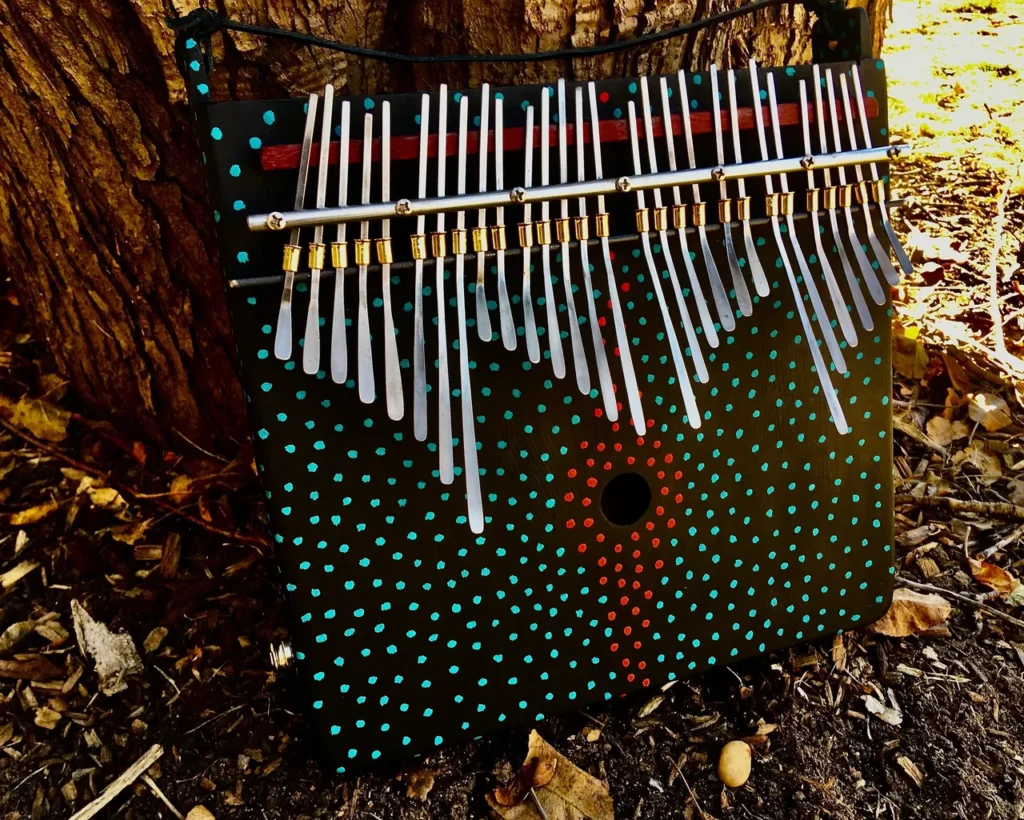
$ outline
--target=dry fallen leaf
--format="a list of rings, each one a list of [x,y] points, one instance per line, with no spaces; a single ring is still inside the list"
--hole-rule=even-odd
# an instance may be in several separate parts
[[[928,368],[929,358],[924,346],[918,340],[914,334],[909,335],[892,335],[892,364],[899,374],[907,378],[918,380],[924,378]]]
[[[0,636],[0,653],[6,652],[14,647],[34,631],[35,625],[35,621],[22,621],[10,625]]]
[[[48,517],[60,507],[59,502],[54,501],[50,501],[10,514],[9,523],[13,526],[29,526],[39,522]]]
[[[49,442],[61,442],[66,436],[66,429],[71,417],[70,412],[44,401],[24,397],[15,402],[6,397],[0,396],[0,416],[6,419],[15,426],[26,431],[38,439]]]
[[[913,781],[918,787],[922,787],[925,776],[921,769],[907,757],[903,755],[899,755],[896,759],[898,763],[903,770]]]
[[[77,600],[71,600],[71,608],[76,636],[80,650],[95,661],[100,691],[109,696],[128,688],[125,677],[143,673],[143,666],[130,634],[115,634],[104,624],[93,619]]]
[[[972,575],[982,584],[1004,595],[1011,593],[1021,583],[1014,575],[1006,570],[993,564],[984,561],[973,559],[969,559]]]
[[[887,706],[872,695],[866,695],[864,700],[867,711],[889,725],[898,726],[902,724],[903,718],[902,714],[898,711]]]
[[[195,807],[189,811],[184,820],[215,820],[215,816],[207,809],[201,805]]]
[[[1001,397],[990,393],[976,393],[971,396],[968,409],[969,415],[972,420],[981,424],[987,431],[994,432],[1002,429],[1012,424],[1012,419],[1008,405]]]
[[[947,447],[955,440],[969,436],[970,429],[963,420],[951,422],[943,416],[939,415],[934,417],[927,422],[926,427],[928,437],[939,446]]]
[[[638,717],[643,718],[649,715],[661,705],[665,698],[663,694],[658,694],[645,703],[638,713]]]
[[[147,636],[143,644],[143,651],[148,654],[157,650],[165,639],[169,630],[165,627],[155,627]]]
[[[939,595],[918,593],[904,588],[899,588],[894,591],[892,602],[888,610],[879,620],[865,627],[866,631],[891,637],[905,637],[922,632],[946,621],[949,616],[951,608],[949,603]]]
[[[975,440],[966,449],[954,454],[952,458],[952,464],[961,466],[965,463],[970,464],[980,472],[981,481],[989,485],[1002,478],[1002,464],[998,456],[986,450],[982,442]]]
[[[533,772],[550,771],[544,786],[534,786],[534,795],[542,810],[532,800],[525,800],[514,805],[504,804],[498,800],[500,789],[485,796],[492,811],[504,820],[614,820],[614,806],[606,783],[581,770],[547,743],[536,731],[531,731],[528,754],[521,771],[532,768]],[[529,793],[528,787],[523,796]]]
[[[428,769],[417,769],[417,770],[400,775],[400,779],[404,781],[406,785],[406,793],[409,798],[417,800],[421,802],[425,802],[434,785],[435,779],[435,773]]]

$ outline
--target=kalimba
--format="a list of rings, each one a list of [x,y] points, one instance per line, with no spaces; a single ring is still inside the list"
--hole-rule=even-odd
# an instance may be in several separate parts
[[[324,759],[340,772],[426,751],[870,621],[884,611],[891,593],[892,545],[889,287],[898,281],[889,253],[910,271],[889,220],[888,167],[910,149],[888,143],[884,67],[872,59],[773,69],[722,70],[593,82],[338,98],[330,87],[306,100],[205,104],[205,69],[196,51],[189,66],[254,438],[282,571],[295,610],[294,655],[306,711]]]

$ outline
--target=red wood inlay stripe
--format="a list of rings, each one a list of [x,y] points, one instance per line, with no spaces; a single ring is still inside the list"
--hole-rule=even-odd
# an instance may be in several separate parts
[[[298,166],[301,149],[299,143],[263,147],[260,152],[261,168],[266,171],[295,170]],[[393,136],[391,143],[392,161],[417,159],[419,149],[419,135]],[[624,142],[629,139],[628,120],[622,118],[600,120],[600,134],[602,143]],[[525,145],[525,127],[515,127],[504,130],[504,146],[506,151],[522,150]],[[690,117],[693,134],[708,134],[713,132],[712,114],[708,112],[693,112]],[[784,103],[779,105],[780,125],[785,126],[799,125],[799,103]],[[738,126],[741,131],[754,130],[754,108],[738,108]],[[362,140],[350,140],[349,162],[356,165],[361,161]],[[470,131],[467,137],[467,154],[476,154],[479,149],[479,131]],[[872,96],[864,99],[868,118],[876,118],[879,112],[878,100]],[[456,156],[458,139],[455,131],[448,131],[446,151],[448,156]],[[652,121],[654,136],[664,136],[663,117],[654,116]],[[428,137],[428,157],[436,157],[438,140],[436,133]],[[675,113],[672,117],[672,129],[677,138],[682,134],[681,116]],[[330,165],[338,164],[339,143],[332,143],[328,160]],[[311,168],[319,165],[319,143],[313,145],[310,160]],[[375,137],[371,155],[375,163],[380,160],[380,140]],[[730,115],[724,110],[721,115],[723,132],[728,133],[731,127]],[[567,127],[567,144],[575,144],[575,129],[570,123]],[[550,130],[552,146],[557,143],[557,125],[551,125]],[[583,135],[585,143],[590,143],[590,125],[586,124]],[[815,122],[814,105],[808,105],[809,122]],[[539,146],[539,127],[535,127],[533,144]],[[764,121],[768,123],[769,113],[767,107],[762,106]],[[488,147],[493,149],[493,131],[488,133]],[[644,132],[642,122],[638,119],[638,131],[642,139]],[[817,136],[812,130],[812,139],[817,145]],[[844,120],[840,111],[839,120]]]

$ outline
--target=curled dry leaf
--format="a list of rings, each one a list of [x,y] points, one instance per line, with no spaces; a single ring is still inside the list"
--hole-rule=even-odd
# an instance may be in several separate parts
[[[896,759],[901,768],[914,783],[920,788],[923,784],[925,776],[921,769],[907,757],[903,755],[899,755]]]
[[[916,329],[907,329],[904,335],[892,335],[892,363],[899,374],[906,378],[917,380],[923,379],[928,369],[929,359],[926,349],[917,338]]]
[[[75,631],[79,647],[83,653],[94,659],[99,680],[99,688],[106,695],[112,695],[127,688],[126,677],[143,673],[143,666],[130,634],[114,634],[106,625],[93,619],[77,600],[72,600],[71,608]]]
[[[998,480],[1002,477],[1002,465],[1000,459],[994,454],[986,450],[982,442],[975,440],[966,449],[954,454],[952,460],[954,465],[962,466],[966,463],[971,465],[979,471],[981,480],[984,484],[991,484]]]
[[[950,604],[940,596],[932,594],[924,594],[903,588],[895,589],[891,605],[888,610],[879,620],[865,627],[866,631],[891,637],[905,637],[919,633],[945,622],[948,618],[951,610]]]
[[[867,711],[874,715],[887,724],[894,726],[901,726],[903,719],[902,714],[897,710],[889,707],[872,695],[864,696],[865,707]]]
[[[53,514],[60,507],[59,502],[54,501],[50,501],[10,514],[9,523],[13,526],[29,526],[38,523]]]
[[[958,421],[951,422],[942,415],[934,417],[927,422],[926,427],[927,435],[932,441],[941,446],[947,447],[955,440],[968,437],[971,430],[964,421]]]
[[[987,431],[994,432],[1002,429],[1012,424],[1012,419],[1008,405],[1000,396],[989,393],[975,393],[970,398],[968,410],[970,418],[983,426]]]
[[[36,438],[48,442],[60,442],[66,437],[68,424],[71,416],[70,412],[44,401],[24,397],[15,402],[6,397],[0,396],[0,415],[16,427],[24,430]]]
[[[1016,587],[1020,585],[1020,581],[1010,572],[993,564],[981,560],[969,559],[972,574],[978,582],[1004,595],[1011,593]]]

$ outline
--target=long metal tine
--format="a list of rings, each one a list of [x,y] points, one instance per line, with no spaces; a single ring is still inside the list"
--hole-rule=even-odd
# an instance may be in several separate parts
[[[845,204],[841,204],[846,222],[848,238],[863,279],[874,302],[880,305],[885,303],[886,295],[873,268],[868,260],[856,231],[849,200]],[[843,151],[838,120],[838,108],[836,103],[831,70],[827,70],[825,76],[829,105],[829,117],[833,134],[834,149],[837,153]],[[848,195],[845,168],[839,166],[837,170],[839,181],[839,193],[845,188]],[[817,109],[821,117],[821,107]]]
[[[589,395],[591,387],[590,378],[586,356],[584,351],[574,299],[570,265],[569,244],[569,204],[567,199],[561,199],[560,204],[560,212],[563,228],[560,238],[560,250],[562,273],[562,279],[566,300],[570,338],[573,355],[577,386],[581,393]],[[564,184],[568,181],[567,110],[565,95],[565,80],[560,78],[557,83],[558,107],[558,126],[560,182]]]
[[[496,247],[499,315],[502,341],[505,348],[510,351],[515,350],[517,344],[516,333],[507,286],[505,265],[506,256],[504,247]],[[496,189],[501,190],[504,186],[504,145],[503,122],[503,99],[499,94],[494,100],[495,114],[494,118],[495,179]],[[497,224],[502,231],[505,226],[505,206],[498,206],[496,212]]]
[[[555,376],[560,379],[565,377],[565,364],[557,313],[557,307],[552,287],[551,276],[550,243],[546,241],[541,247],[544,293],[547,322],[546,332],[553,371]],[[541,185],[546,187],[549,183],[550,145],[549,123],[550,119],[550,96],[548,87],[542,87],[541,92],[540,137]],[[546,199],[541,205],[541,222],[550,227],[550,204]]]
[[[741,216],[741,222],[747,261],[756,293],[763,298],[768,296],[771,290],[760,261],[756,246],[753,238],[748,214],[746,219]],[[738,124],[736,84],[735,72],[731,68],[727,73],[727,83],[729,94],[729,109],[734,158],[737,164],[742,162],[742,154],[740,132]],[[748,203],[744,178],[737,179],[738,202]]]
[[[659,237],[670,281],[672,285],[691,355],[693,359],[696,378],[702,383],[706,383],[709,377],[699,340],[689,314],[672,257],[667,232],[667,216],[659,229]],[[646,77],[641,77],[641,99],[648,158],[651,172],[657,173],[657,163],[648,82]],[[661,190],[656,188],[652,192],[656,209],[664,209]],[[661,274],[656,270],[652,270],[650,275],[657,276]]]
[[[324,225],[319,225],[314,228],[314,237],[310,249],[310,294],[304,334],[303,359],[303,371],[309,376],[319,371],[320,353],[319,296],[324,253],[323,241]],[[332,85],[326,84],[324,93],[316,201],[316,208],[326,207],[328,161],[331,141],[334,90]]]
[[[587,295],[586,303],[599,383],[606,417],[614,423],[618,418],[618,409],[595,303],[588,243],[588,231],[578,236],[584,289]],[[583,87],[578,85],[575,90],[575,136],[577,179],[581,181],[585,179]],[[578,201],[579,218],[582,224],[589,224],[587,213],[586,198],[580,197]]]
[[[864,298],[862,288],[856,277],[848,255],[839,225],[834,199],[836,190],[832,185],[831,169],[825,168],[823,172],[825,188],[826,206],[836,250],[839,254],[845,277],[863,328],[868,331],[873,329],[873,319]],[[812,83],[814,89],[815,113],[821,153],[828,153],[828,144],[821,90],[820,70],[815,63],[812,67]],[[855,251],[861,251],[857,266],[870,268],[858,242],[851,240]],[[873,275],[863,277],[866,284],[875,280]]]
[[[413,424],[414,436],[417,441],[425,441],[427,436],[427,416],[425,349],[423,311],[423,276],[424,260],[418,257],[415,261],[414,302],[413,379]],[[427,181],[430,96],[423,93],[421,100],[419,149],[419,170],[418,194],[421,199],[426,196]],[[425,235],[425,216],[421,215],[417,219],[416,231],[418,235]]]
[[[842,352],[833,330],[829,316],[821,299],[814,277],[810,271],[802,248],[799,242],[791,209],[787,207],[783,209],[786,221],[787,235],[796,259],[825,343],[829,350],[838,373],[845,373],[847,368]],[[780,158],[784,156],[774,80],[774,75],[769,72],[766,76],[767,88],[776,155]],[[788,177],[787,173],[779,173],[781,197],[789,197]],[[844,304],[841,312],[846,313]]]
[[[694,215],[702,214],[699,218],[694,219],[698,232],[698,236],[719,319],[723,329],[731,333],[735,328],[735,320],[730,303],[712,254],[704,224],[704,213],[705,206],[701,199],[699,185],[693,184],[692,189],[694,204]],[[681,70],[678,73],[678,85],[680,92],[680,105],[686,149],[690,168],[696,168],[690,113],[685,71]]]
[[[473,408],[466,320],[466,305],[465,256],[456,245],[455,251],[460,373],[460,388],[462,432],[462,441],[469,521],[472,532],[479,534],[483,532],[484,525]],[[458,194],[466,193],[466,178],[468,116],[468,96],[464,95],[460,101],[458,145]],[[465,231],[465,210],[459,210],[456,217],[456,230]]]
[[[743,316],[751,316],[753,309],[753,304],[740,265],[735,246],[732,231],[733,224],[731,219],[722,219],[722,229],[724,234],[726,250],[738,307]],[[718,166],[724,166],[725,162],[721,107],[717,67],[713,62],[710,67],[714,128],[716,143]],[[722,202],[728,200],[727,182],[723,179],[719,183],[719,195]]]
[[[795,306],[820,384],[835,425],[840,434],[845,434],[849,429],[815,336],[813,327],[804,305],[802,295],[782,236],[778,215],[771,215],[770,222],[776,243],[786,274]],[[762,160],[768,160],[766,132],[763,116],[756,62],[752,59],[749,64],[749,72],[756,128]],[[774,186],[770,175],[765,175],[766,192],[770,196],[774,195]]]
[[[631,355],[630,342],[626,329],[619,296],[618,287],[612,264],[608,237],[603,235],[600,238],[603,258],[620,360],[623,372],[623,379],[632,422],[638,436],[646,436],[646,423]],[[603,178],[603,173],[600,128],[595,83],[591,81],[588,85],[588,92],[590,111],[591,136],[596,178]],[[606,212],[604,195],[599,195],[597,199],[598,214],[601,219]]]
[[[869,241],[877,259],[882,273],[889,285],[894,287],[899,285],[899,277],[891,263],[889,250],[885,248],[879,240],[875,231],[869,205],[869,198],[863,184],[864,180],[862,165],[855,165],[854,169],[861,197],[862,211]],[[839,73],[840,89],[851,150],[857,150],[857,142],[856,129],[853,121],[854,117],[845,74]]]
[[[404,398],[391,298],[391,264],[382,261],[381,268],[384,323],[385,385],[387,411],[390,419],[397,421],[404,416]],[[382,202],[390,201],[391,149],[390,122],[390,103],[386,100],[382,106],[381,164],[382,168]],[[390,240],[390,219],[382,219],[382,239]]]
[[[285,265],[285,276],[275,334],[274,354],[278,360],[289,360],[292,352],[292,301],[294,285],[295,266]],[[305,126],[298,171],[295,200],[295,210],[303,209],[304,204],[318,101],[318,95],[312,92],[308,98]],[[295,253],[299,253],[300,228],[292,228],[289,244]]]
[[[662,314],[666,334],[686,412],[687,421],[693,429],[699,429],[701,425],[701,418],[682,352],[678,340],[676,331],[657,271],[654,263],[649,234],[645,232],[640,232],[640,239],[657,300]],[[635,103],[628,101],[628,116],[632,153],[635,173],[642,173],[636,118]],[[638,209],[646,209],[645,196],[643,190],[637,190],[636,197]]]
[[[476,276],[475,295],[476,321],[479,338],[484,341],[491,341],[492,333],[488,310],[485,281],[485,253],[478,251],[476,257]],[[487,189],[488,163],[488,145],[490,89],[487,83],[481,85],[481,103],[479,141],[479,190],[484,193]],[[482,208],[478,210],[478,226],[486,238],[486,209]]]
[[[681,256],[700,319],[705,338],[710,348],[718,348],[719,338],[705,298],[701,283],[690,254],[684,222],[679,222],[676,233],[680,247]],[[673,172],[677,170],[677,163],[669,97],[668,78],[662,77],[660,81],[663,118],[669,168]],[[677,212],[684,216],[686,211],[682,203],[680,186],[672,186],[673,203]]]
[[[360,400],[364,403],[373,403],[375,396],[375,392],[367,294],[367,265],[362,264],[358,266],[359,283],[358,329],[357,345],[358,375],[359,382],[358,387]],[[366,113],[364,119],[362,166],[362,203],[368,203],[370,199],[372,172],[372,138],[373,118],[372,114]],[[365,242],[369,242],[369,221],[361,221],[360,226],[360,238]]]
[[[539,363],[541,357],[531,287],[531,266],[532,246],[524,243],[522,247],[522,297],[524,309],[524,325],[528,357],[533,364]],[[524,189],[533,185],[533,163],[534,145],[533,141],[534,123],[534,107],[530,105],[526,109]],[[525,203],[523,215],[523,225],[531,225],[532,209],[531,203]]]
[[[345,302],[345,281],[344,268],[335,267],[331,339],[331,355],[330,360],[332,381],[340,385],[348,379],[347,325]],[[339,206],[347,206],[350,162],[350,121],[351,109],[350,102],[346,100],[341,103],[339,153],[339,191],[338,202]],[[347,223],[338,223],[336,235],[336,245],[345,246],[347,241]]]
[[[884,229],[889,239],[890,243],[904,273],[910,275],[913,271],[913,266],[891,224],[885,199],[883,186],[879,191],[877,206],[880,213]],[[858,65],[854,63],[851,67],[851,73],[865,148],[872,148],[873,144],[865,106],[860,74]],[[878,169],[875,163],[868,163],[872,179],[877,184],[880,180]]]
[[[816,251],[837,316],[838,321],[848,345],[855,347],[858,343],[858,336],[847,308],[845,298],[840,289],[832,268],[827,258],[821,236],[822,231],[819,220],[818,203],[814,201],[808,203]],[[800,80],[799,89],[802,134],[805,155],[810,156],[812,152],[807,105],[808,101],[805,80]],[[809,198],[817,199],[818,193],[815,188],[813,166],[808,166],[806,173],[809,193]]]
[[[440,481],[446,485],[454,482],[454,462],[452,438],[451,393],[448,360],[448,343],[446,329],[446,302],[444,280],[444,257],[438,257],[435,262],[435,288],[437,311],[438,345],[439,465]],[[437,196],[445,196],[447,144],[447,111],[448,93],[446,84],[441,84],[439,91],[439,97],[437,165]],[[445,228],[445,213],[437,213],[436,232],[443,235]]]

